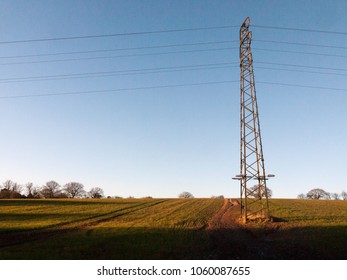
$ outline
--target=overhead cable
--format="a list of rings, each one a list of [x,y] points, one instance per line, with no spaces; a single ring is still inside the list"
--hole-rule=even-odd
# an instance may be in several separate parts
[[[312,55],[322,56],[333,57],[341,57],[346,58],[347,56],[347,55],[331,54],[322,53],[308,52],[299,51],[281,50],[276,49],[258,48],[257,47],[252,49],[263,51],[274,52],[291,53],[297,54]]]
[[[91,60],[105,59],[116,58],[137,57],[145,56],[164,55],[172,54],[187,53],[207,52],[212,51],[222,51],[227,50],[238,49],[238,47],[226,47],[224,48],[213,48],[209,49],[189,50],[173,51],[167,52],[147,53],[131,54],[127,54],[108,56],[100,56],[92,57],[76,58],[58,59],[46,60],[30,61],[10,62],[6,62],[0,63],[0,65],[10,65],[31,64],[47,63],[58,62],[76,61]]]
[[[217,63],[205,64],[187,65],[168,67],[145,68],[135,69],[122,70],[108,71],[92,72],[76,73],[57,75],[28,76],[24,77],[17,77],[0,79],[0,83],[28,82],[39,81],[55,80],[68,79],[89,78],[94,77],[102,77],[124,75],[131,75],[146,74],[161,73],[172,72],[185,71],[206,70],[226,68],[233,67],[238,67],[238,65],[235,61],[234,63]]]
[[[176,44],[158,45],[150,46],[134,47],[122,48],[104,49],[94,50],[78,51],[64,52],[33,54],[19,55],[5,56],[1,56],[0,59],[10,59],[36,57],[53,56],[66,55],[85,54],[96,53],[109,52],[126,51],[133,50],[156,49],[161,48],[182,47],[191,46],[206,45],[217,44],[234,43],[239,41],[237,40],[231,40],[227,41],[212,41],[206,42],[188,43]]]
[[[149,90],[155,89],[174,88],[182,87],[197,86],[207,85],[224,84],[240,82],[237,80],[227,80],[225,81],[215,81],[195,83],[177,84],[165,85],[155,86],[141,87],[127,88],[111,89],[101,90],[79,91],[71,92],[45,93],[40,94],[14,95],[0,96],[0,99],[12,99],[22,98],[45,97],[62,96],[75,95],[98,94],[113,94],[117,93],[130,91]]]
[[[337,35],[347,35],[347,32],[336,31],[332,31],[315,29],[307,29],[299,28],[283,27],[275,26],[257,25],[253,25],[251,26],[255,28],[270,29],[280,30],[291,31],[307,32],[316,33],[332,34]]]
[[[28,39],[18,40],[0,41],[0,44],[8,44],[29,43],[43,42],[52,41],[75,40],[80,39],[89,39],[100,38],[115,37],[124,36],[147,35],[153,34],[170,33],[182,32],[203,31],[210,30],[225,29],[234,28],[239,26],[233,25],[225,25],[223,26],[219,26],[201,27],[193,28],[171,29],[155,30],[149,31],[145,31],[125,32],[121,33],[103,34],[88,35],[74,36],[56,37],[46,38]]]

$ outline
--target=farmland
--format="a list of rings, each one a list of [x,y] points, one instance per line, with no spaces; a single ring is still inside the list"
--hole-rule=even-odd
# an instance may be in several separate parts
[[[0,259],[347,259],[347,253],[342,249],[347,247],[347,201],[324,201],[281,199],[270,199],[271,214],[274,218],[274,223],[254,223],[242,225],[237,222],[238,212],[237,200],[209,199],[78,199],[35,200],[0,200]]]
[[[224,214],[223,218],[219,221],[222,227],[215,229],[217,241],[215,243],[215,250],[218,258],[227,259],[337,259],[347,259],[347,253],[345,249],[347,245],[347,201],[315,200],[279,199],[270,199],[269,203],[271,214],[274,220],[272,223],[252,223],[245,225],[241,225],[233,223],[233,210]],[[234,212],[239,209],[237,205]]]

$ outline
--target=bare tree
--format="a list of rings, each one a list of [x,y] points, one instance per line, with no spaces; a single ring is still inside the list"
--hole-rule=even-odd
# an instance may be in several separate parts
[[[298,195],[297,198],[300,199],[305,199],[306,198],[305,194],[302,193]]]
[[[336,193],[331,193],[331,198],[335,200],[339,200],[340,198],[340,194]]]
[[[270,198],[272,197],[272,190],[266,187],[266,192],[265,191],[265,186],[263,185],[253,185],[255,186],[251,187],[249,192],[248,195],[250,197],[258,198],[263,197],[263,198],[266,197],[266,193],[267,191],[267,197]]]
[[[4,190],[8,190],[8,191],[12,190],[12,185],[13,187],[14,182],[10,180],[6,180],[3,184],[2,187]]]
[[[347,200],[347,192],[346,191],[342,191],[341,196],[343,200]]]
[[[22,197],[21,193],[22,189],[22,186],[21,185],[10,180],[8,180],[3,183],[3,184],[1,192],[2,192],[1,195],[2,198],[20,198]]]
[[[194,197],[190,192],[186,192],[186,191],[181,193],[177,196],[180,198],[194,198]]]
[[[65,184],[63,188],[68,197],[73,198],[81,197],[85,193],[84,188],[84,187],[81,183],[75,182],[71,182],[66,184]]]
[[[27,193],[27,197],[29,198],[33,198],[34,196],[33,197],[34,186],[32,182],[28,182],[25,186]]]
[[[91,189],[88,193],[91,198],[102,198],[104,195],[104,193],[102,189],[98,187],[95,187]]]
[[[41,194],[46,198],[53,198],[58,197],[61,192],[61,187],[57,182],[52,180],[52,181],[47,182],[44,186],[42,186],[41,190]]]
[[[38,187],[35,187],[32,182],[28,182],[25,186],[27,195],[27,198],[40,198],[40,193]]]
[[[211,198],[216,199],[224,199],[224,195],[216,195],[218,196],[212,195]]]
[[[23,187],[19,184],[15,182],[14,182],[12,186],[12,189],[11,189],[13,192],[21,194],[22,188]]]
[[[307,198],[312,199],[317,199],[315,200],[324,199],[330,199],[330,194],[322,189],[318,188],[316,188],[311,190],[306,194]]]

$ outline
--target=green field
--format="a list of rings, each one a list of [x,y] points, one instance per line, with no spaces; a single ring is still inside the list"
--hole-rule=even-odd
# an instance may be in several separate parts
[[[223,199],[150,199],[92,200],[10,200],[0,201],[0,247],[0,259],[156,259],[167,258],[180,259],[205,258],[210,246],[207,233],[204,229],[212,216],[223,204]],[[6,247],[8,243],[13,245]]]
[[[271,208],[271,214],[283,220],[282,222],[278,223],[276,231],[270,234],[272,241],[278,249],[277,253],[279,257],[284,256],[291,259],[296,258],[300,259],[308,257],[312,259],[347,259],[347,201],[333,200],[300,200],[292,199],[280,200],[273,199],[270,204]]]
[[[38,200],[21,199],[23,200],[0,200],[0,259],[347,259],[347,201],[321,201],[286,199],[270,199],[271,213],[275,218],[273,223],[255,223],[244,226],[231,221],[230,225],[217,225],[211,229],[207,224],[223,205],[223,199],[94,199]]]

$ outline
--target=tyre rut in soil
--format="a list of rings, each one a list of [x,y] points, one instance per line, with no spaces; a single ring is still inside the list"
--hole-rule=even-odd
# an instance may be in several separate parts
[[[128,214],[150,207],[163,203],[168,200],[161,200],[159,201],[155,201],[145,202],[113,211],[107,213],[94,216],[82,219],[69,222],[66,222],[54,225],[41,229],[27,231],[15,233],[6,233],[0,234],[0,248],[8,247],[16,245],[30,242],[43,239],[73,231],[85,228],[89,226],[94,226],[100,223],[112,220],[124,215]]]

